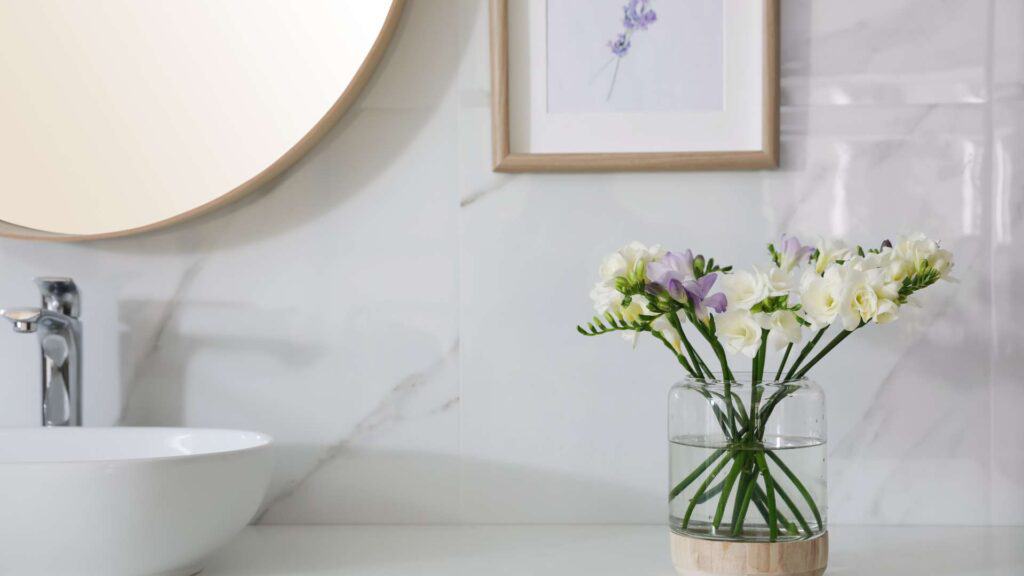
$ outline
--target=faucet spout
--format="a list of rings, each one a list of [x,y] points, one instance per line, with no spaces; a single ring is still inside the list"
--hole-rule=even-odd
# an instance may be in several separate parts
[[[14,309],[0,309],[0,315],[7,319],[13,324],[15,332],[22,333],[32,333],[36,332],[39,319],[41,315],[39,308],[18,308]]]
[[[77,317],[80,304],[77,288],[72,280],[67,278],[45,278],[36,281],[42,293],[43,308],[17,308],[0,310],[0,315],[12,323],[16,333],[37,333],[42,355],[42,425],[47,426],[81,426],[81,344],[82,336],[81,323]]]

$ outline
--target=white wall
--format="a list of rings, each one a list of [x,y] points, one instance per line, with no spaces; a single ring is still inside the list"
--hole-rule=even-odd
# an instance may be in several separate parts
[[[1024,306],[1015,297],[1024,281],[1024,142],[1024,5],[1017,0],[977,2],[785,0],[783,8],[783,167],[773,172],[507,176],[491,173],[486,6],[479,0],[411,0],[393,45],[364,96],[321,145],[277,182],[232,207],[166,231],[127,239],[70,245],[0,241],[0,305],[33,304],[32,275],[72,275],[84,290],[87,425],[131,424],[242,427],[268,431],[279,440],[278,471],[263,522],[661,522],[665,516],[665,391],[679,375],[671,360],[651,344],[633,352],[617,338],[583,339],[572,327],[590,314],[587,295],[600,255],[633,238],[702,251],[741,265],[761,259],[764,243],[781,232],[843,235],[866,242],[914,228],[941,238],[957,253],[959,283],[931,291],[925,309],[895,326],[859,334],[816,372],[829,394],[832,521],[849,523],[1024,524]],[[0,330],[0,425],[35,425],[38,417],[38,363],[32,339]]]

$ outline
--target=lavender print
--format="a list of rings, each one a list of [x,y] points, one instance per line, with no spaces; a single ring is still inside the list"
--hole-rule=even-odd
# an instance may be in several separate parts
[[[608,42],[608,46],[612,52],[615,63],[611,84],[605,100],[610,100],[614,90],[619,68],[622,58],[628,54],[632,44],[632,37],[635,32],[647,30],[649,26],[657,21],[657,14],[650,6],[652,0],[630,0],[623,8],[623,25],[626,31],[621,33],[613,40]]]
[[[616,40],[609,42],[609,46],[615,56],[620,58],[628,53],[629,48],[631,47],[631,43],[626,33],[620,33],[616,39]]]
[[[649,6],[651,0],[631,0],[624,8],[624,26],[629,30],[646,30],[649,25],[654,23],[657,19],[657,15]]]

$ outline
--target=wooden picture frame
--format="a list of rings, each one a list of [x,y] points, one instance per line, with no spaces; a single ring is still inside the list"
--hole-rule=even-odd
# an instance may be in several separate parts
[[[665,171],[674,170],[752,170],[778,167],[779,158],[779,24],[780,0],[762,0],[764,9],[764,28],[762,91],[762,134],[760,150],[603,153],[520,153],[511,151],[510,111],[509,20],[509,0],[490,0],[490,47],[491,71],[493,171],[510,173],[533,172]]]

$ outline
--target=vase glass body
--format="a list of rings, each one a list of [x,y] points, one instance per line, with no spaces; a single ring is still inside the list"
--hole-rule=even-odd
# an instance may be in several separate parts
[[[770,376],[754,385],[750,374],[734,373],[732,381],[690,378],[672,387],[669,397],[670,495],[670,528],[677,534],[694,538],[748,542],[785,542],[816,538],[825,532],[827,519],[826,430],[824,394],[819,386],[811,380],[770,381]]]

